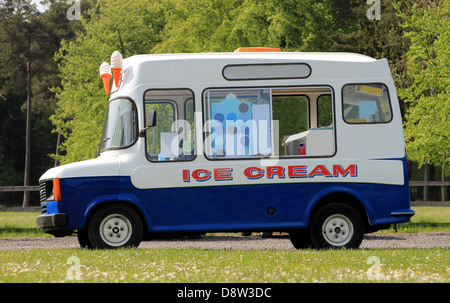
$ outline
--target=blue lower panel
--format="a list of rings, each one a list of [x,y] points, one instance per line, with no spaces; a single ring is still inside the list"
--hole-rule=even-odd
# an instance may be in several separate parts
[[[391,217],[391,211],[409,209],[409,190],[407,186],[340,183],[307,183],[289,184],[201,187],[138,190],[132,185],[129,177],[109,177],[107,178],[78,178],[61,180],[63,201],[52,207],[55,211],[68,214],[69,227],[78,228],[84,225],[86,215],[92,207],[100,203],[115,201],[126,201],[134,204],[142,210],[151,231],[223,231],[242,230],[283,229],[307,226],[313,206],[325,195],[338,192],[350,194],[359,199],[367,211],[370,221],[374,225],[407,222],[409,217]],[[267,212],[268,208],[274,208],[276,212],[270,216]]]

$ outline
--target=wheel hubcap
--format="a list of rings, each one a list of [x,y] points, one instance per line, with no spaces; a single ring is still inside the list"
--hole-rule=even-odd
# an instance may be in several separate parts
[[[118,214],[114,214],[108,216],[101,222],[99,231],[101,237],[104,242],[111,246],[120,246],[126,243],[130,239],[132,232],[132,227],[130,221],[125,216]]]
[[[351,239],[353,235],[353,225],[351,221],[345,216],[340,214],[336,214],[327,218],[324,222],[322,228],[324,239],[330,244],[334,246],[342,246],[348,243]]]

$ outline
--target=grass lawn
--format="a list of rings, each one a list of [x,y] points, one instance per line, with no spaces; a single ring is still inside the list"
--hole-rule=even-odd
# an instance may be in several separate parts
[[[40,215],[40,212],[0,212],[0,238],[23,237],[43,237],[47,236],[50,237],[50,235],[45,234],[42,229],[37,228],[36,222],[36,218]]]
[[[287,251],[273,250],[248,251],[234,250],[166,249],[121,249],[112,251],[76,249],[33,250],[27,251],[0,251],[0,283],[69,282],[164,282],[178,283],[183,282],[255,283],[338,282],[362,283],[371,282],[419,282],[450,282],[450,249],[435,249],[391,249],[327,250],[323,251],[309,250],[291,250]],[[417,215],[412,218],[412,222],[397,227],[399,232],[450,232],[450,208],[442,207],[415,207]],[[36,213],[0,213],[0,237],[43,237],[47,236],[35,227]]]
[[[256,251],[177,249],[128,249],[112,250],[59,249],[57,250],[10,251],[0,251],[0,282],[6,283],[55,282],[130,282],[135,283],[146,282],[195,283],[199,282],[220,283],[263,283],[331,282],[335,283],[348,282],[354,283],[379,282],[450,282],[450,249],[426,249],[340,250],[336,251],[296,250],[283,251],[267,250]]]
[[[411,218],[411,222],[397,225],[398,232],[418,233],[419,232],[450,232],[450,207],[436,207],[422,206],[412,207],[412,209],[417,213]]]

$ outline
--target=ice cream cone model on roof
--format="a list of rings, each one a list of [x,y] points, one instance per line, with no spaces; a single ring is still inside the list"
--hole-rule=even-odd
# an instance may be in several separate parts
[[[122,64],[123,58],[120,52],[116,51],[114,51],[111,57],[111,66],[113,73],[115,86],[118,87],[122,68]]]
[[[112,76],[111,72],[111,68],[109,64],[107,62],[103,62],[100,67],[100,76],[103,82],[104,87],[106,94],[109,94],[110,90],[110,81]]]

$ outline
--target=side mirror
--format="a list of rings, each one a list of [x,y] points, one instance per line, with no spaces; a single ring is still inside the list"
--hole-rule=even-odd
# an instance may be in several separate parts
[[[150,128],[156,126],[156,123],[157,115],[155,110],[152,110],[147,112],[146,121],[146,128],[142,129],[139,133],[139,137],[145,137],[146,131]]]
[[[152,110],[147,112],[146,123],[146,127],[148,128],[156,126],[156,121],[157,115],[155,110]]]

